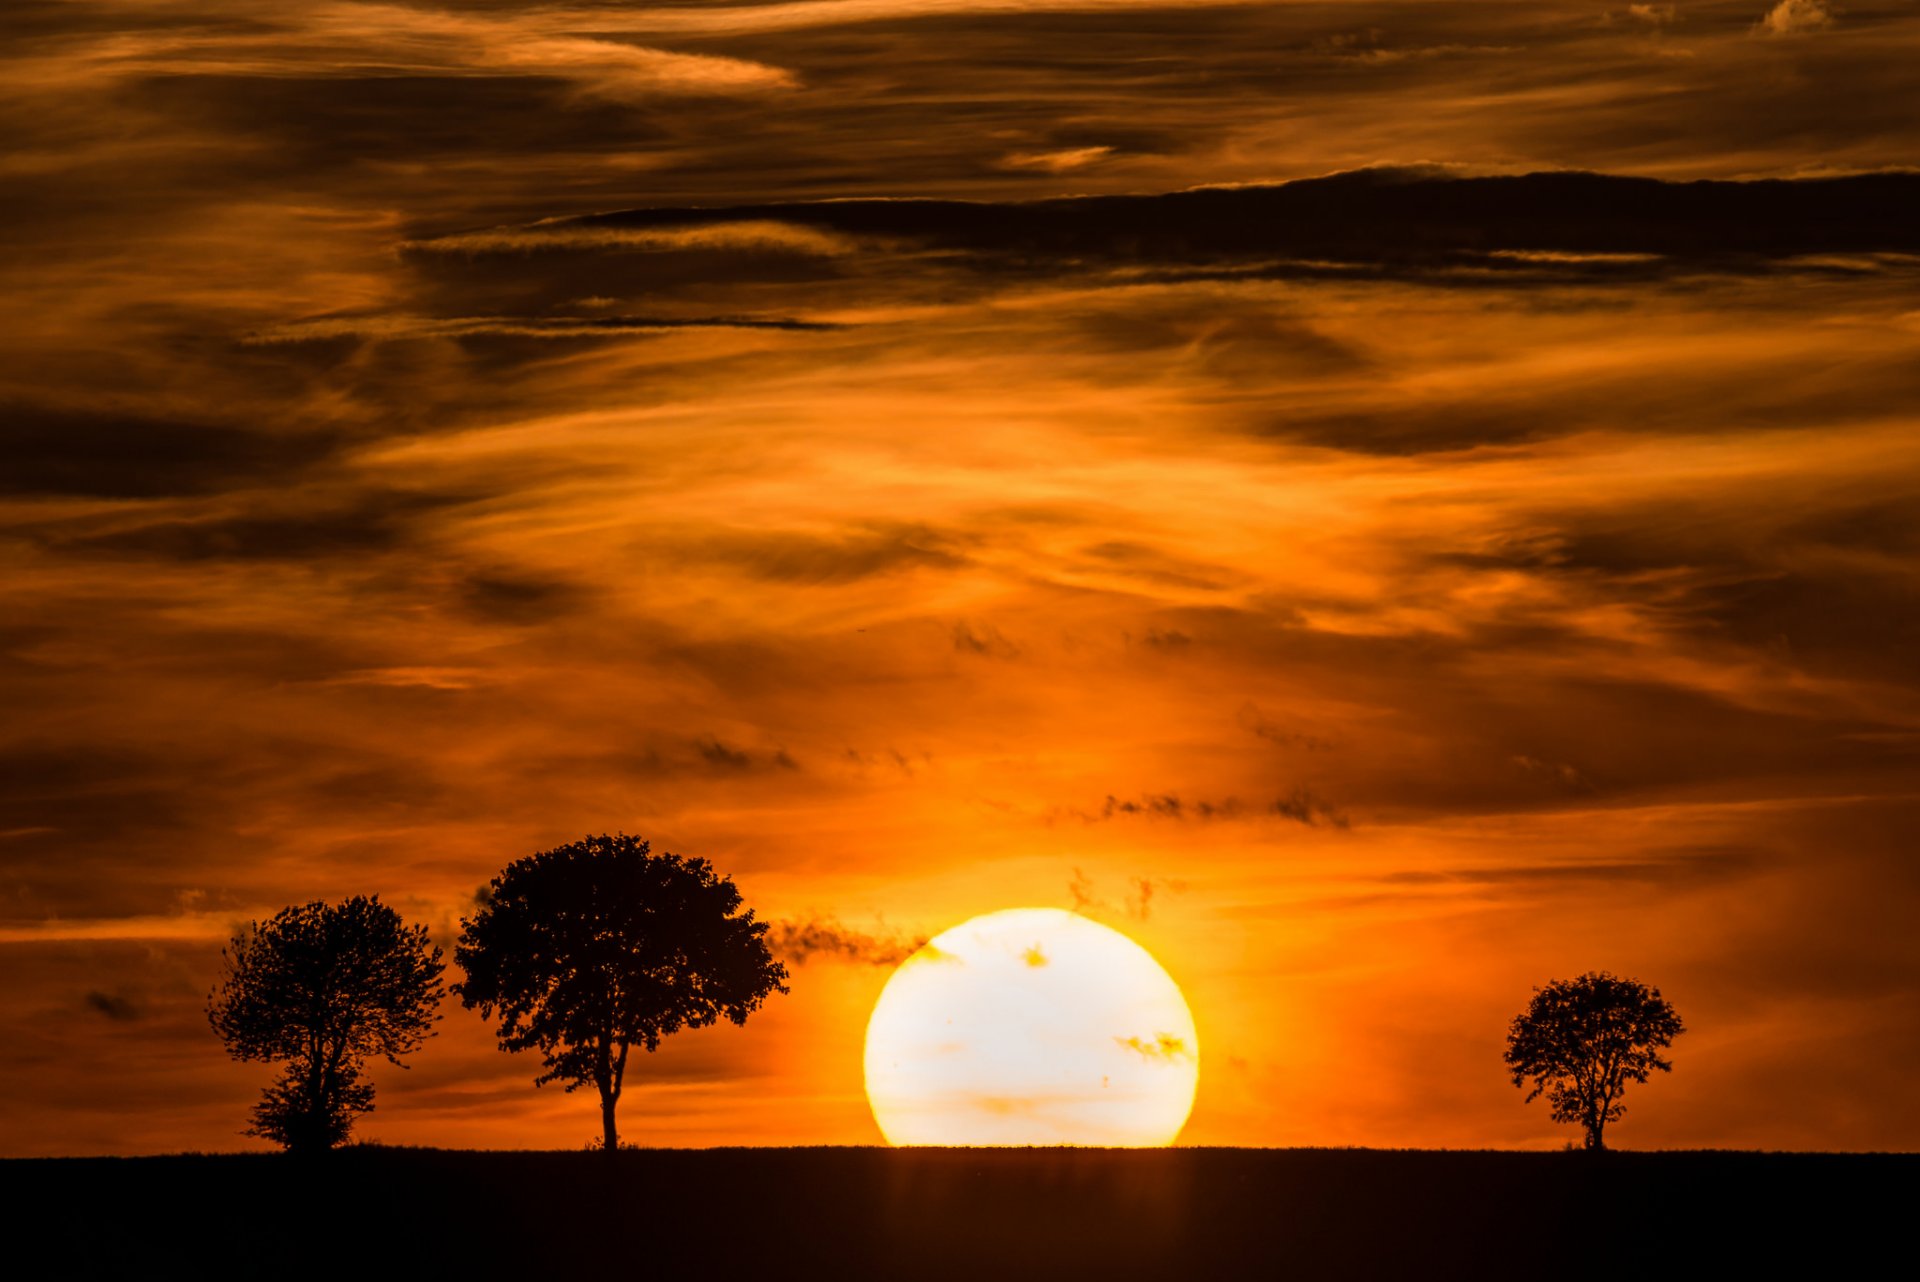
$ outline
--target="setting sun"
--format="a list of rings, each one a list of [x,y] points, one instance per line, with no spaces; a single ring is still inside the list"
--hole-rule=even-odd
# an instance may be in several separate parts
[[[889,1141],[897,1145],[1094,1145],[1139,1147],[1170,1144],[1177,1137],[1192,1106],[1198,1078],[1199,1046],[1191,1013],[1177,985],[1153,957],[1126,936],[1077,914],[1053,909],[1014,909],[976,917],[937,936],[902,963],[873,1008],[865,1049],[866,1087],[876,1119]]]

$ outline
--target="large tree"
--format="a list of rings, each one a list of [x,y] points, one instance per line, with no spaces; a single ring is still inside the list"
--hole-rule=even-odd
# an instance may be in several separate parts
[[[632,1045],[655,1051],[665,1036],[725,1018],[739,1025],[773,992],[785,993],[787,973],[764,942],[768,927],[742,906],[740,891],[703,859],[651,854],[649,843],[625,835],[584,839],[513,862],[482,891],[475,916],[463,922],[455,956],[466,978],[454,986],[464,1005],[497,1022],[498,1043],[508,1052],[539,1049],[546,1065],[535,1084],[562,1081],[569,1092],[590,1083],[600,1094],[604,1147],[618,1148],[616,1112]]]
[[[1526,1011],[1513,1020],[1504,1057],[1516,1087],[1533,1084],[1527,1103],[1546,1093],[1556,1122],[1576,1123],[1584,1127],[1586,1148],[1597,1151],[1604,1148],[1604,1127],[1624,1114],[1623,1096],[1628,1082],[1646,1083],[1652,1070],[1671,1071],[1671,1063],[1657,1054],[1685,1029],[1678,1015],[1657,989],[1603,972],[1590,972],[1572,980],[1555,981],[1537,990]]]
[[[208,998],[208,1019],[235,1059],[286,1062],[281,1080],[265,1091],[248,1133],[271,1139],[294,1151],[326,1150],[346,1140],[357,1115],[373,1108],[373,1087],[362,1080],[365,1061],[377,1055],[403,1067],[400,1057],[417,1050],[431,1031],[443,990],[441,950],[429,943],[425,926],[409,926],[377,897],[355,897],[335,906],[319,901],[292,907],[234,937],[224,953],[224,975]]]

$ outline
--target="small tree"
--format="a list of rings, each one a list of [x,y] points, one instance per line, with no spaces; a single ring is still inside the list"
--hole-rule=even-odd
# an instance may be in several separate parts
[[[1555,981],[1537,990],[1527,1010],[1513,1020],[1504,1057],[1517,1088],[1533,1080],[1527,1103],[1546,1093],[1554,1121],[1582,1124],[1587,1150],[1602,1150],[1604,1127],[1624,1114],[1623,1096],[1627,1082],[1646,1083],[1652,1070],[1671,1071],[1671,1062],[1656,1054],[1684,1030],[1679,1016],[1655,988],[1603,972],[1590,972],[1570,981]]]
[[[288,1065],[280,1081],[265,1091],[247,1133],[273,1140],[294,1151],[326,1150],[346,1140],[357,1115],[373,1109],[373,1087],[361,1080],[364,1061],[378,1055],[401,1067],[400,1057],[418,1050],[438,1017],[434,1012],[443,995],[441,950],[429,944],[425,926],[407,926],[396,911],[373,898],[355,897],[336,906],[318,901],[290,908],[234,937],[224,953],[224,975],[207,1000],[209,1020],[235,1060],[284,1061]]]
[[[499,1045],[510,1053],[538,1048],[546,1066],[535,1085],[562,1080],[568,1092],[592,1083],[600,1097],[604,1146],[618,1148],[616,1113],[632,1044],[654,1051],[666,1035],[726,1018],[739,1025],[773,992],[787,993],[785,967],[774,960],[764,938],[768,928],[742,907],[739,890],[704,860],[651,854],[649,843],[622,835],[592,837],[515,861],[482,891],[476,915],[464,921],[455,956],[467,977],[454,987],[465,1006],[497,1020]]]

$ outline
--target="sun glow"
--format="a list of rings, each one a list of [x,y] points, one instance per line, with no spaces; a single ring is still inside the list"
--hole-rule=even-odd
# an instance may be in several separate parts
[[[866,1087],[876,1119],[889,1142],[898,1145],[1101,1145],[1139,1147],[1172,1144],[1191,1110],[1198,1079],[1199,1046],[1191,1014],[1178,986],[1148,952],[1120,933],[1076,914],[1054,909],[1014,909],[976,917],[937,936],[902,964],[884,988],[870,1019],[865,1050]]]

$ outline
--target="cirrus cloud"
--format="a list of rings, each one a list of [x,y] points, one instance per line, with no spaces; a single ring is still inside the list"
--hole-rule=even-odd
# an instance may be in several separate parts
[[[1772,36],[1800,35],[1833,26],[1836,12],[1822,0],[1781,0],[1755,26],[1756,33]]]
[[[570,81],[579,92],[617,100],[672,95],[729,95],[791,88],[796,82],[786,70],[740,58],[675,52],[581,31],[605,25],[583,10],[548,9],[522,14],[467,13],[345,1],[291,11],[279,6],[230,5],[193,26],[114,31],[70,45],[36,63],[28,59],[16,83],[157,75],[330,78],[535,76]]]

